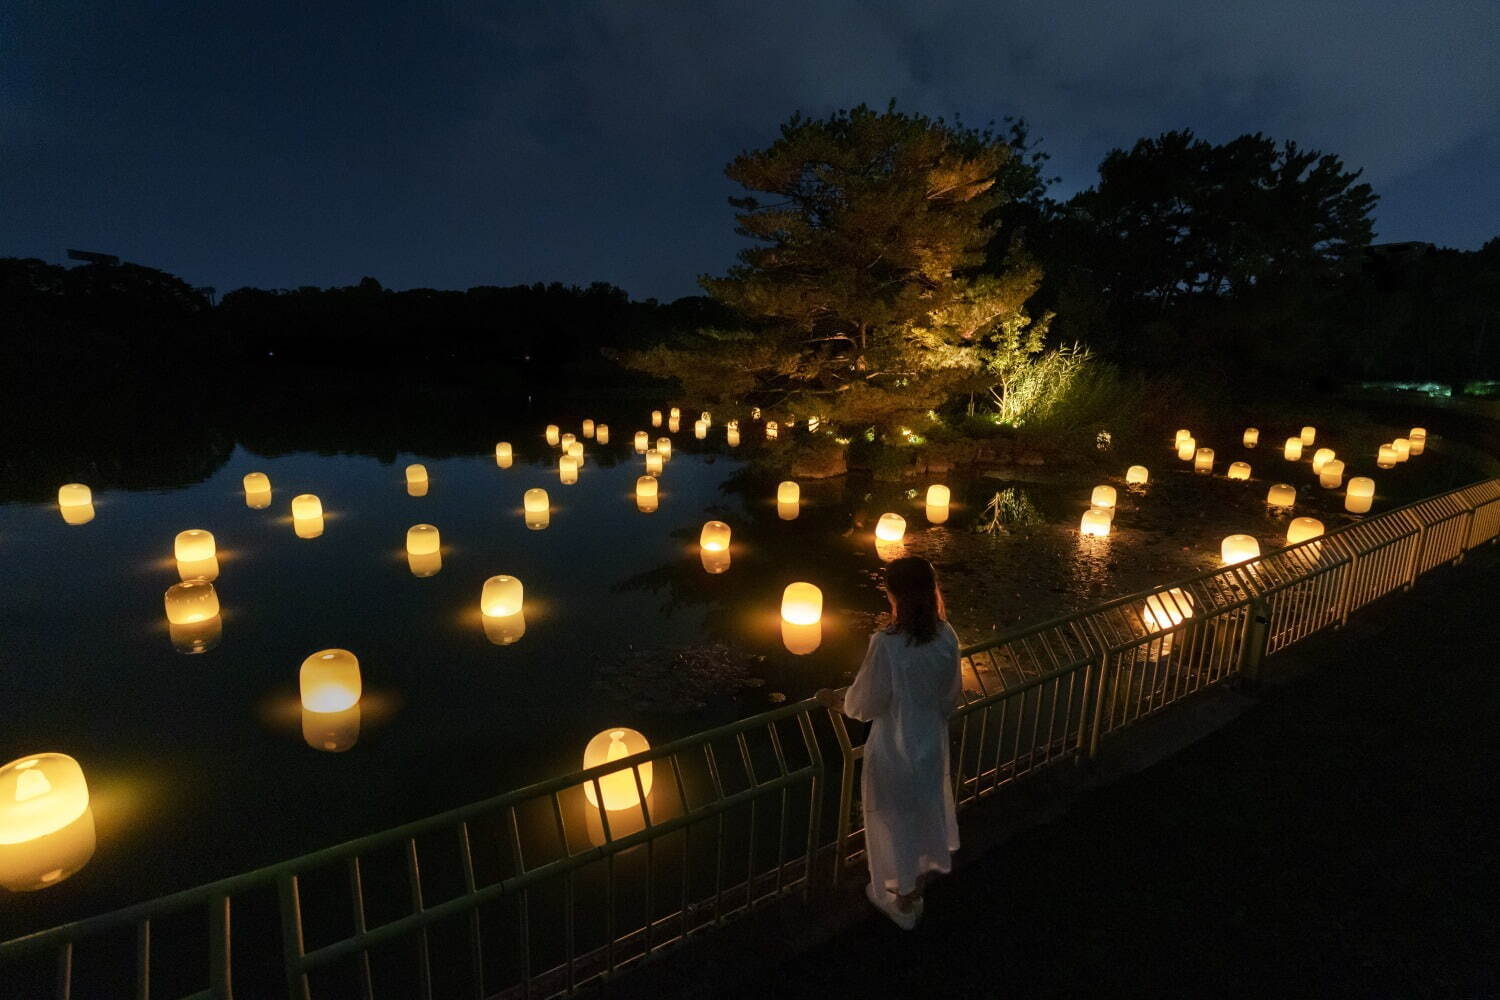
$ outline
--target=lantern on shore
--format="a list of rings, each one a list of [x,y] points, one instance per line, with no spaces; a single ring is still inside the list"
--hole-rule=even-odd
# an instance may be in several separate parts
[[[583,437],[587,439],[594,439],[596,430],[595,421],[591,419],[586,418],[582,420],[581,429]]]
[[[1252,470],[1248,463],[1241,461],[1232,462],[1228,469],[1227,476],[1230,480],[1247,481],[1250,479]]]
[[[656,449],[649,449],[645,454],[645,461],[644,465],[645,471],[649,476],[659,476],[663,468],[663,457],[660,451]]]
[[[291,505],[292,515],[295,520],[319,518],[323,517],[323,510],[320,499],[316,495],[310,494],[302,494],[293,498]]]
[[[1392,445],[1396,454],[1396,458],[1398,462],[1405,462],[1409,460],[1411,447],[1411,443],[1409,439],[1404,437],[1398,437],[1393,440]]]
[[[1302,458],[1303,443],[1299,437],[1291,437],[1286,440],[1284,447],[1284,458],[1288,461],[1298,461]]]
[[[1093,488],[1091,496],[1091,507],[1108,509],[1115,507],[1117,499],[1117,491],[1112,485],[1098,485]]]
[[[765,425],[765,435],[767,440],[777,440],[779,431],[777,422],[773,421],[767,421]]]
[[[1322,522],[1312,517],[1296,517],[1289,525],[1286,538],[1289,546],[1324,535],[1324,526]]]
[[[1324,489],[1336,489],[1341,485],[1345,468],[1345,463],[1337,459],[1333,459],[1324,464],[1319,474],[1320,484]]]
[[[1161,631],[1181,624],[1194,616],[1194,601],[1191,594],[1179,588],[1172,588],[1150,596],[1144,602],[1141,616],[1147,630],[1153,632]]]
[[[563,455],[559,457],[558,467],[560,483],[564,485],[576,484],[578,476],[578,464],[576,459],[569,455]]]
[[[78,820],[89,808],[90,798],[87,784],[81,767],[75,759],[63,753],[45,752],[21,757],[0,767],[0,845],[7,847],[38,840],[63,829]]]
[[[495,457],[496,463],[499,468],[506,469],[510,468],[513,463],[513,454],[512,445],[508,442],[498,442],[495,447]]]
[[[663,462],[670,461],[672,456],[672,440],[668,437],[664,436],[659,438],[656,443],[656,449],[660,454]]]
[[[638,478],[636,483],[635,494],[638,510],[643,513],[650,513],[656,511],[658,507],[659,487],[658,481],[654,476],[646,475]]]
[[[662,424],[662,412],[659,410],[651,410],[651,423],[652,427],[659,428]]]
[[[1425,446],[1427,438],[1427,430],[1422,427],[1412,427],[1408,435],[1408,439],[1410,442],[1410,455],[1421,455],[1425,450]]]
[[[644,431],[637,431],[634,436],[634,448],[638,454],[644,454],[650,446],[649,434]]]
[[[795,481],[790,480],[779,483],[777,491],[777,504],[797,504],[800,500],[800,485]]]
[[[305,710],[319,713],[342,712],[356,705],[360,700],[362,693],[362,680],[358,658],[348,650],[334,648],[322,650],[309,656],[302,663],[299,674],[301,704]]]
[[[1316,475],[1321,474],[1324,465],[1335,458],[1335,453],[1333,449],[1323,447],[1316,450],[1313,455],[1311,462],[1312,471]]]
[[[1354,477],[1349,480],[1346,491],[1345,506],[1347,512],[1359,514],[1368,513],[1371,508],[1375,491],[1375,484],[1373,479],[1366,477]]]
[[[1295,504],[1297,494],[1295,488],[1287,484],[1274,484],[1268,491],[1266,502],[1269,506],[1283,508],[1292,508]]]
[[[700,533],[700,548],[707,552],[720,552],[729,550],[732,533],[730,526],[720,521],[712,520],[705,523]]]
[[[875,529],[875,536],[879,541],[888,542],[898,542],[903,539],[906,529],[906,523],[904,517],[895,513],[889,512],[881,515]]]
[[[1249,427],[1244,430],[1242,438],[1242,443],[1245,448],[1254,448],[1258,446],[1259,436],[1259,429],[1254,427]]]
[[[1393,444],[1386,443],[1379,446],[1377,454],[1377,467],[1383,469],[1389,469],[1394,468],[1398,461],[1397,454]]]
[[[784,621],[796,625],[811,625],[821,622],[823,599],[821,591],[817,586],[807,582],[793,582],[785,588],[780,612]]]
[[[220,604],[213,584],[205,580],[193,579],[173,584],[164,594],[165,613],[170,624],[189,625],[209,620],[220,614]]]
[[[1127,470],[1126,477],[1126,481],[1128,485],[1146,485],[1149,481],[1149,470],[1144,465],[1133,465]]]
[[[726,429],[726,444],[730,447],[737,447],[740,443],[740,432],[737,426],[728,426]]]
[[[554,424],[550,424],[546,426],[544,433],[546,443],[551,446],[557,446],[560,442],[560,428]]]
[[[1316,428],[1312,426],[1305,426],[1301,428],[1300,437],[1300,441],[1303,446],[1310,446],[1315,443],[1316,435]]]
[[[1195,439],[1190,436],[1179,439],[1177,443],[1177,455],[1180,460],[1187,461],[1193,461],[1196,455],[1197,447]]]
[[[201,529],[190,529],[178,533],[174,540],[174,556],[178,562],[193,562],[214,558],[216,554],[215,539],[211,532]]]
[[[608,445],[610,438],[610,430],[608,424],[600,424],[596,426],[595,438],[596,442],[602,445]]]
[[[1194,466],[1195,472],[1203,474],[1211,474],[1214,462],[1214,450],[1206,447],[1197,449],[1195,457]]]
[[[406,550],[409,554],[418,556],[435,554],[440,551],[440,532],[436,526],[429,524],[417,524],[409,528],[406,535]]]
[[[652,765],[650,761],[604,774],[597,778],[597,793],[594,779],[584,782],[585,797],[591,806],[599,807],[601,794],[605,811],[618,811],[638,807],[642,793],[650,796],[653,780]],[[600,732],[586,746],[583,757],[583,768],[587,771],[649,750],[650,745],[643,735],[633,729],[615,728]]]
[[[1106,537],[1110,534],[1112,515],[1109,509],[1094,507],[1088,510],[1083,514],[1080,524],[1080,535],[1087,537]]]
[[[1231,566],[1260,556],[1260,550],[1258,540],[1253,536],[1246,534],[1234,534],[1224,538],[1221,544],[1221,566]]]
[[[488,578],[483,584],[481,596],[481,611],[484,616],[498,618],[508,617],[521,613],[524,607],[524,587],[520,579],[507,575],[498,575]]]

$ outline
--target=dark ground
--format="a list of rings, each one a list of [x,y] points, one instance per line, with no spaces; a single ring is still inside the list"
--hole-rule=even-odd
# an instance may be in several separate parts
[[[1415,591],[1367,610],[1343,632],[1326,633],[1268,662],[1269,680],[1234,721],[1152,766],[1081,794],[1061,816],[1016,833],[930,890],[924,923],[907,935],[877,916],[864,916],[795,958],[735,977],[723,996],[742,997],[1318,996],[1500,996],[1500,616],[1500,552],[1489,548],[1424,579]]]

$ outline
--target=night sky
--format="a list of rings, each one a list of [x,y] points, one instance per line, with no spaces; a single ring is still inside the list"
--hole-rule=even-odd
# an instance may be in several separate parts
[[[736,247],[722,166],[741,149],[767,144],[793,110],[817,115],[861,102],[983,122],[1012,114],[1028,118],[1065,196],[1090,184],[1107,150],[1179,126],[1219,142],[1255,130],[1340,155],[1378,191],[1377,241],[1422,240],[1469,249],[1500,233],[1500,18],[1498,0],[1253,3],[714,2],[707,0],[463,4],[128,2],[117,0],[10,0],[0,5],[0,254],[61,260],[67,246],[111,252],[219,288],[347,284],[371,274],[392,288],[608,280],[641,297],[692,294],[696,274],[722,271]]]

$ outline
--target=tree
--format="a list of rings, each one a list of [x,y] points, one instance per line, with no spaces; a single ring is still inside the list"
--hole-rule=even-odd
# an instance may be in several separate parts
[[[726,275],[699,279],[710,295],[745,319],[732,329],[706,329],[688,341],[636,353],[629,364],[679,378],[689,396],[710,401],[749,398],[848,425],[890,424],[904,415],[927,410],[983,381],[986,352],[1025,348],[1041,332],[1022,308],[1041,277],[1034,264],[1018,258],[999,274],[985,266],[986,250],[999,228],[998,210],[1007,200],[1000,178],[1027,176],[1014,166],[1012,144],[1003,136],[921,116],[859,107],[817,121],[796,115],[781,128],[780,138],[766,149],[742,153],[725,172],[751,194],[734,199],[738,233],[752,241]]]

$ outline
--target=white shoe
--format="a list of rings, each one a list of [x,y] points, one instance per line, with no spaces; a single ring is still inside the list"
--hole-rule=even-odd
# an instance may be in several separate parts
[[[914,929],[921,911],[921,901],[917,901],[910,910],[903,912],[897,907],[895,895],[887,891],[877,890],[873,883],[867,883],[865,889],[866,897],[875,908],[881,912],[900,928],[907,931]]]

